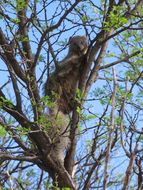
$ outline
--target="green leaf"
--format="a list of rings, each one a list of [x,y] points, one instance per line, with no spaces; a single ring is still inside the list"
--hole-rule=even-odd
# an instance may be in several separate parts
[[[6,132],[5,128],[1,125],[0,126],[0,135],[1,137],[5,137],[7,132]]]
[[[9,100],[5,99],[4,97],[0,97],[0,106],[6,106],[10,108],[13,108],[13,103]]]
[[[16,19],[10,18],[10,21],[13,23],[17,24],[21,21],[17,18]]]
[[[47,95],[43,97],[42,96],[41,101],[44,105],[45,106],[49,108],[53,108],[55,105],[55,103],[51,100],[50,96],[47,96]],[[57,96],[59,96],[55,94],[57,93],[52,93],[52,96],[54,96],[56,100],[56,96],[58,98]]]
[[[22,127],[18,127],[17,130],[18,131],[20,132],[20,135],[25,135],[29,133],[30,131],[30,129],[27,129]]]
[[[110,12],[109,16],[108,21],[106,21],[104,22],[104,26],[106,30],[106,31],[110,31],[111,28],[113,28],[117,29],[122,26],[128,22],[128,20],[124,15],[123,10],[122,12],[123,7],[121,6],[114,6],[112,11]]]
[[[80,114],[81,112],[81,108],[78,106],[77,105],[76,112]]]
[[[77,88],[76,93],[76,98],[75,98],[78,103],[79,101],[79,103],[83,100],[84,96],[84,95],[81,91],[81,90]]]
[[[86,121],[90,121],[89,120],[97,118],[97,116],[95,115],[82,115],[82,120]]]
[[[38,59],[39,62],[43,62],[45,58],[43,55],[40,55]]]
[[[88,21],[86,20],[88,20],[86,16],[85,15],[81,17],[83,18],[81,18],[83,22],[84,23]]]
[[[17,0],[17,8],[16,6],[17,11],[21,11],[26,8],[27,4],[26,1],[21,0]]]
[[[28,40],[29,42],[28,37],[22,37],[21,41],[24,42],[28,42]]]

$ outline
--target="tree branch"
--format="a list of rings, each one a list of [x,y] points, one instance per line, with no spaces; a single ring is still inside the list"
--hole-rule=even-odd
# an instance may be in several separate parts
[[[6,38],[1,28],[0,29],[0,44],[2,49],[3,49],[5,56],[2,57],[6,64],[7,64],[11,65],[14,71],[21,80],[26,81],[25,75],[23,70],[20,67],[16,59],[15,58],[14,54],[13,56],[13,51],[12,47],[11,47],[6,39]],[[2,56],[2,53],[1,54]]]
[[[0,152],[0,159],[5,160],[12,160],[23,161],[34,162],[38,160],[40,158],[37,156],[14,156],[7,153]]]
[[[111,117],[110,115],[111,119],[111,124],[109,125],[111,125],[109,129],[109,133],[108,140],[107,149],[105,158],[104,171],[103,187],[103,190],[106,190],[107,186],[108,170],[108,164],[110,156],[111,148],[112,148],[113,134],[115,126],[115,120],[114,122],[115,118],[114,120],[115,111],[116,101],[115,103],[116,98],[117,88],[117,82],[115,70],[113,67],[113,82],[114,80],[113,92],[111,102],[112,100],[112,104]]]
[[[99,70],[105,69],[111,67],[120,63],[128,61],[129,59],[139,54],[140,53],[142,52],[139,50],[135,52],[130,55],[125,56],[124,58],[111,63],[101,66],[100,66]]]
[[[22,43],[23,51],[24,51],[24,55],[28,65],[31,66],[33,59],[32,52],[30,44],[30,40],[28,34],[28,29],[26,24],[27,22],[27,18],[26,14],[28,3],[29,0],[24,0],[25,6],[24,4],[23,8],[20,9],[23,9],[18,12],[18,17],[20,21],[18,24],[19,24],[19,30]],[[19,5],[19,2],[18,3]]]
[[[73,2],[73,5],[67,10],[65,12],[61,17],[58,22],[54,25],[50,27],[47,27],[47,28],[43,33],[40,39],[36,54],[35,55],[34,62],[32,66],[32,69],[34,69],[37,63],[37,61],[39,57],[39,55],[41,51],[42,46],[46,38],[47,34],[48,33],[59,27],[68,14],[71,13],[72,10],[76,7],[79,2],[81,2],[81,0],[76,0],[74,4]]]

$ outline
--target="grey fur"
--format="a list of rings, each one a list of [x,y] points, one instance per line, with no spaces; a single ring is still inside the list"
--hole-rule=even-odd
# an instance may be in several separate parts
[[[87,38],[84,36],[76,36],[69,39],[69,50],[67,55],[60,63],[59,61],[58,68],[51,75],[46,82],[45,87],[45,95],[47,95],[51,97],[51,102],[52,100],[55,104],[54,108],[49,108],[49,117],[51,121],[52,125],[50,128],[48,133],[51,138],[53,142],[53,148],[51,149],[51,153],[53,157],[57,157],[60,161],[64,162],[64,151],[68,148],[70,143],[69,136],[69,124],[70,120],[69,115],[72,110],[73,110],[74,104],[74,99],[77,87],[78,82],[80,77],[80,68],[84,62],[86,52],[87,52],[88,45]],[[64,122],[60,124],[56,121],[58,117],[62,117]]]

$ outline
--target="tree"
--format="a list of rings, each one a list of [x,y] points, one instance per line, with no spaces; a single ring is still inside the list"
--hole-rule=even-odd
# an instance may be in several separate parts
[[[143,161],[142,133],[142,95],[143,83],[142,85],[143,61],[142,53],[143,51],[142,33],[143,25],[143,0],[112,0],[95,2],[91,0],[58,1],[52,1],[40,0],[34,1],[10,0],[12,1],[2,0],[0,4],[0,58],[1,62],[0,101],[0,134],[1,138],[0,153],[0,184],[2,189],[82,189],[86,190],[91,189],[111,189],[115,188],[126,189],[143,189],[143,169],[142,165]],[[69,36],[84,35],[88,36],[89,46],[85,61],[78,86],[75,100],[77,103],[71,114],[70,138],[71,142],[69,149],[65,152],[64,165],[55,160],[48,154],[51,148],[50,136],[46,132],[45,108],[50,104],[43,92],[43,86],[50,73],[52,73],[58,61],[65,57]]]

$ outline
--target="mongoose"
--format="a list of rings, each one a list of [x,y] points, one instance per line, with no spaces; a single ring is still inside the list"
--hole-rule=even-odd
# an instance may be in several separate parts
[[[69,50],[67,56],[60,62],[59,62],[58,66],[55,71],[49,77],[46,82],[45,87],[45,95],[48,95],[54,104],[53,108],[49,108],[49,117],[53,124],[51,126],[48,133],[52,140],[54,145],[51,154],[56,157],[61,161],[63,162],[64,160],[64,152],[67,148],[70,143],[69,136],[69,124],[70,122],[69,115],[73,108],[74,104],[74,99],[76,92],[77,85],[80,77],[80,66],[84,63],[85,55],[87,51],[88,45],[87,38],[84,36],[76,36],[69,39]]]

